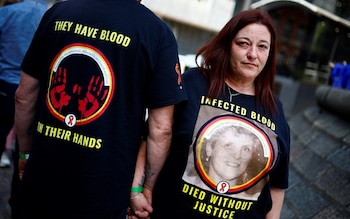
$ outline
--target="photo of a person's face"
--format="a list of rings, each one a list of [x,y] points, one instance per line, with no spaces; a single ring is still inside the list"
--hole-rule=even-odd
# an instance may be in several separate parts
[[[183,176],[183,180],[200,188],[232,197],[256,200],[266,182],[264,178],[272,164],[273,152],[272,146],[267,136],[265,131],[255,124],[237,117],[229,115],[222,115],[198,126],[198,131],[190,149],[188,156],[188,161],[185,172]]]
[[[231,126],[231,127],[225,129],[220,133],[212,137],[215,138],[211,140],[211,144],[207,145],[206,150],[206,154],[210,163],[208,173],[209,177],[216,182],[219,182],[223,180],[228,182],[232,185],[237,184],[236,179],[244,174],[251,159],[252,159],[252,155],[256,142],[253,135],[250,133],[242,131],[242,128],[239,128]]]

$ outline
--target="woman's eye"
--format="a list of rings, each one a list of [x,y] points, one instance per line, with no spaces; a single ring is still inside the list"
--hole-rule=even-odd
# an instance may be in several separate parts
[[[264,45],[260,45],[259,47],[263,49],[268,49],[268,46]]]
[[[238,45],[243,46],[247,46],[249,44],[246,42],[238,42]]]
[[[225,144],[225,148],[229,148],[228,149],[233,147],[229,144]]]

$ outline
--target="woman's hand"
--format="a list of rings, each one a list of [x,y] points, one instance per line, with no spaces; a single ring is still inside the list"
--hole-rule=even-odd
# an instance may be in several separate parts
[[[21,181],[24,173],[24,171],[25,167],[27,162],[27,160],[21,159],[20,158],[18,162],[19,174],[19,178]]]
[[[131,193],[130,207],[128,210],[128,219],[149,219],[151,214],[153,210],[151,203],[152,192],[147,189],[145,189],[143,193]]]

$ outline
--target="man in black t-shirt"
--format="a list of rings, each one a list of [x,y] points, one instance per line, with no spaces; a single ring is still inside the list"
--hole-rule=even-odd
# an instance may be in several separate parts
[[[126,209],[129,204],[130,191],[145,113],[145,109],[149,108],[149,142],[148,146],[149,158],[155,178],[161,169],[169,147],[173,113],[173,105],[186,98],[182,87],[176,41],[169,27],[144,6],[133,0],[76,0],[57,3],[44,15],[22,64],[22,73],[19,88],[16,94],[16,117],[15,122],[20,150],[20,176],[23,182],[24,203],[28,218],[125,218]]]

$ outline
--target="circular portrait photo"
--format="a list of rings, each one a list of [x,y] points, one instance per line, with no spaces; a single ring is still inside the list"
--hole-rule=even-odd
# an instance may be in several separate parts
[[[193,145],[193,154],[195,170],[198,179],[208,187],[216,192],[224,194],[235,194],[245,192],[249,189],[251,193],[261,192],[262,187],[259,188],[259,181],[266,175],[270,168],[273,158],[273,150],[268,138],[264,131],[250,122],[241,118],[230,116],[219,116],[204,124],[197,134],[197,138]],[[197,181],[196,186],[201,185]]]

